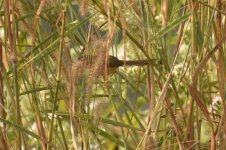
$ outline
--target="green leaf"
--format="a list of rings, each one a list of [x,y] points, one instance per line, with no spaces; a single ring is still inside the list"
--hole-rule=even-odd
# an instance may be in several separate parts
[[[187,21],[190,16],[190,13],[187,14],[181,17],[167,25],[164,29],[160,30],[158,33],[159,38],[163,37],[163,36],[174,29],[182,23],[186,21]]]

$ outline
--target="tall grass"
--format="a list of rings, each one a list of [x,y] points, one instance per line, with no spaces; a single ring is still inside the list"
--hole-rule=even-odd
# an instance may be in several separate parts
[[[225,115],[226,110],[225,99],[225,61],[224,44],[226,39],[225,32],[225,1],[201,0],[197,1],[187,0],[138,1],[130,0],[83,0],[79,1],[73,0],[39,0],[35,1],[21,0],[5,0],[0,3],[1,10],[0,61],[0,89],[0,149],[42,149],[46,150],[55,149],[147,149],[225,149],[226,120]],[[119,67],[114,73],[108,71],[109,54],[123,60],[124,67]],[[128,67],[125,60],[147,60],[150,65]],[[96,56],[91,65],[79,59],[84,55],[89,56]]]

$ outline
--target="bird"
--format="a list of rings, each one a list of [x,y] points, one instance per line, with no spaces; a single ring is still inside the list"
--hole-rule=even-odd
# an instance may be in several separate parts
[[[112,55],[108,55],[107,68],[107,74],[114,74],[118,68],[124,66],[124,65],[129,66],[146,66],[150,64],[149,60],[126,60],[126,61],[118,59],[118,58]],[[78,60],[83,63],[83,67],[88,68],[93,68],[98,61],[100,59],[101,61],[100,67],[101,69],[101,75],[104,75],[105,71],[105,58],[101,59],[97,55],[83,55],[78,58]]]

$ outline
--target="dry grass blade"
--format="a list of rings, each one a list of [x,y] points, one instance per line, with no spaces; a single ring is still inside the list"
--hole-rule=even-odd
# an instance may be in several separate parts
[[[212,124],[212,120],[210,116],[210,114],[207,108],[201,95],[195,87],[191,86],[190,86],[189,90],[191,94],[191,95],[195,100],[197,103],[199,107],[202,111],[206,117],[208,121]]]
[[[169,117],[174,129],[176,133],[178,142],[180,149],[184,149],[185,146],[181,143],[183,143],[183,138],[182,134],[183,136],[182,130],[180,126],[176,121],[176,118],[175,117],[169,101],[166,97],[165,100],[165,104],[167,109],[169,113]]]
[[[182,139],[182,131],[180,127],[176,122],[176,120],[174,116],[170,106],[169,101],[167,101],[166,95],[167,95],[169,84],[171,80],[172,74],[172,69],[162,89],[161,94],[153,112],[150,117],[150,120],[148,124],[148,127],[142,140],[147,141],[148,135],[151,133],[149,133],[151,128],[152,122],[153,124],[153,119],[154,119],[156,115],[157,117],[157,111],[160,106],[165,99],[165,103],[168,110],[170,114],[169,115],[175,131],[178,137],[178,141],[179,147],[183,149],[184,145],[183,147],[182,141],[183,137]]]
[[[194,86],[195,82],[196,83],[198,76],[201,72],[208,61],[215,53],[222,45],[226,40],[226,36],[225,36],[220,40],[222,41],[219,41],[215,47],[206,55],[198,65],[195,70],[192,76],[192,81],[191,86]]]
[[[37,29],[39,21],[39,14],[40,16],[42,9],[43,11],[44,5],[45,7],[46,0],[42,0],[36,12],[35,16],[34,23],[33,22],[34,26],[33,31],[37,31]],[[33,46],[35,44],[36,36],[36,32],[34,32],[32,36],[32,40]]]
[[[201,94],[198,91],[195,85],[196,82],[199,75],[200,72],[201,74],[202,69],[206,64],[211,57],[213,55],[214,55],[217,50],[221,47],[223,43],[226,39],[226,36],[224,36],[217,44],[203,59],[200,63],[195,70],[194,75],[193,73],[192,79],[193,79],[191,84],[189,88],[189,91],[190,93],[197,103],[199,107],[202,111],[208,120],[210,124],[211,128],[211,149],[214,149],[215,147],[215,140],[214,133],[213,129],[212,120],[208,111],[208,109],[207,109]]]
[[[0,148],[4,150],[10,149],[8,147],[7,140],[3,137],[5,137],[1,128],[0,129]]]

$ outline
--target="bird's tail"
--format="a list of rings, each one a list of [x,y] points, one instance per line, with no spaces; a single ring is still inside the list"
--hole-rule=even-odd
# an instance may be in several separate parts
[[[142,66],[149,65],[150,64],[148,60],[129,60],[125,62],[124,62],[122,59],[123,65],[132,66]]]

